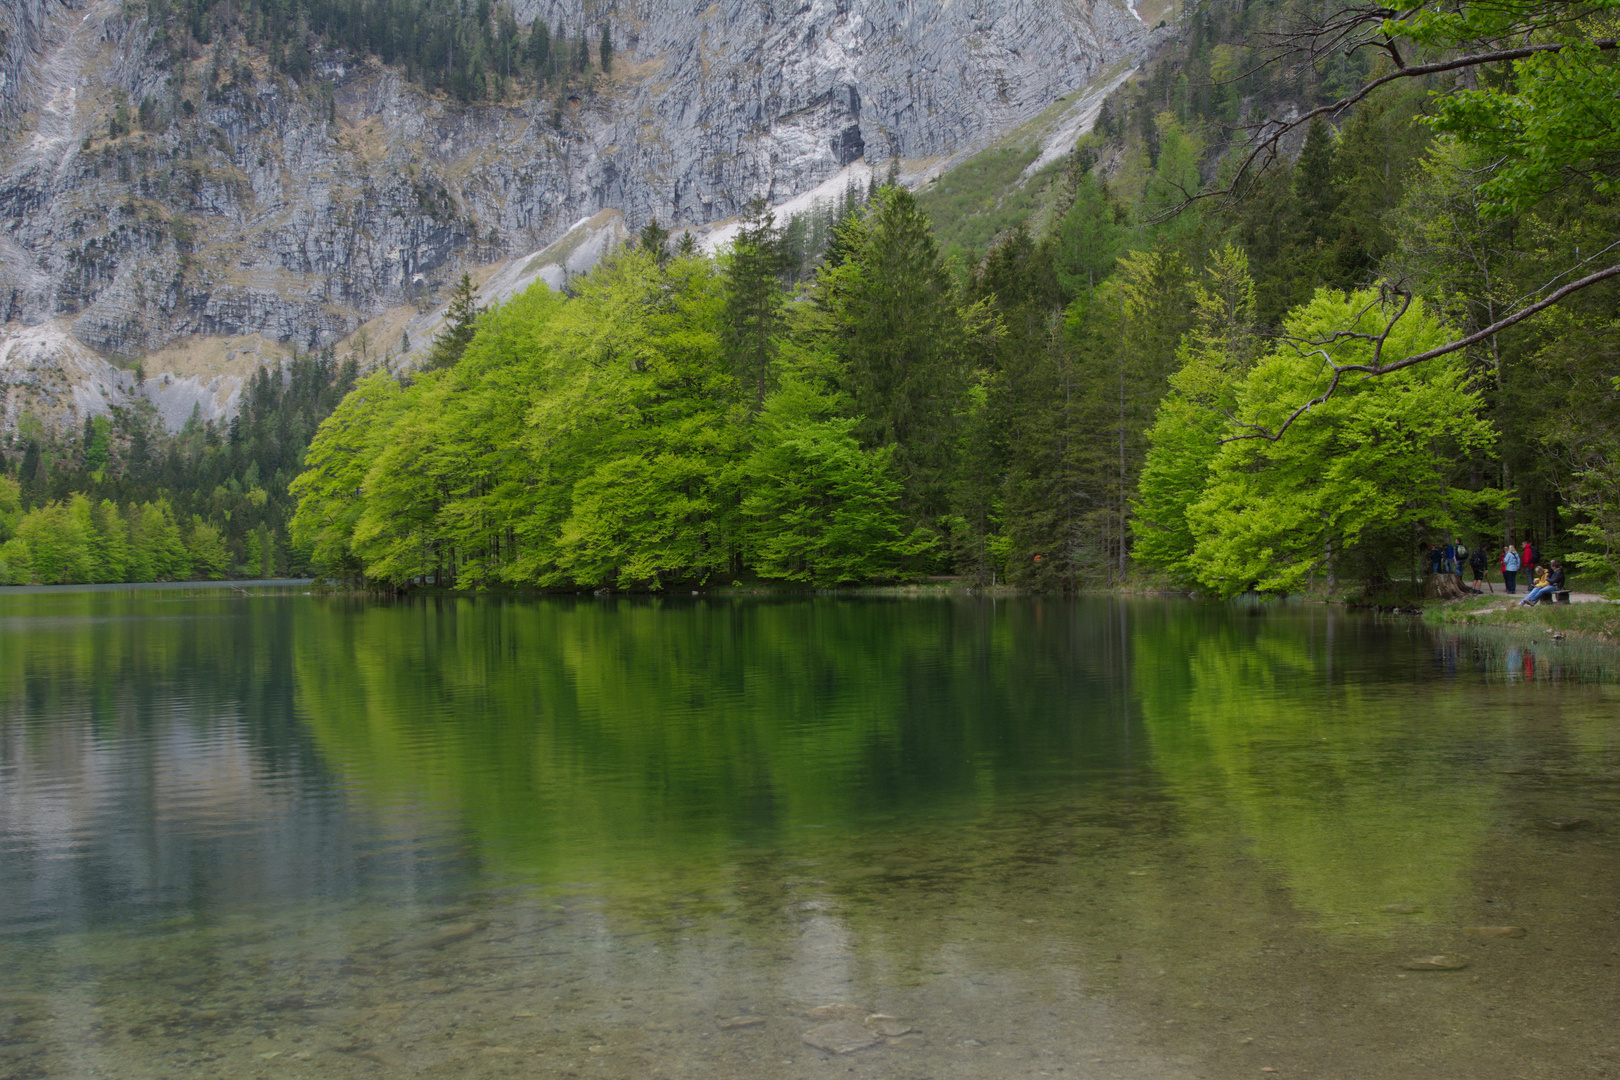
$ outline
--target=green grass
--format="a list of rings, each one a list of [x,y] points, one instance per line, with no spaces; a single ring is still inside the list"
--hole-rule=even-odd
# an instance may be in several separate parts
[[[1047,165],[1026,180],[1021,175],[1040,153],[1037,145],[995,147],[978,154],[919,191],[917,200],[932,222],[940,248],[948,253],[966,251],[984,252],[996,237],[1045,210],[1052,196],[1051,186],[1060,178],[1068,159],[1062,158]]]
[[[1423,610],[1423,621],[1432,626],[1464,626],[1512,631],[1527,638],[1550,637],[1554,632],[1603,640],[1620,640],[1620,604],[1606,602],[1564,605],[1544,604],[1529,608],[1515,606],[1503,607],[1505,597],[1499,592],[1494,595],[1451,603],[1432,603]]]

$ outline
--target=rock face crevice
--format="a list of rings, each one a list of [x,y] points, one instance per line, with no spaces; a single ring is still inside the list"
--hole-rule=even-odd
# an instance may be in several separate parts
[[[370,59],[324,52],[305,86],[277,75],[240,43],[215,45],[189,64],[168,66],[145,26],[120,0],[7,0],[0,22],[0,322],[68,324],[77,340],[110,357],[133,357],[191,335],[258,335],[306,350],[331,344],[383,309],[428,300],[463,270],[540,248],[579,220],[607,207],[621,210],[632,232],[650,219],[690,228],[733,216],[757,195],[776,203],[818,186],[853,161],[933,158],[986,144],[1149,44],[1149,34],[1122,0],[738,0],[684,4],[645,0],[589,5],[518,0],[518,20],[596,28],[607,17],[618,45],[613,76],[561,111],[550,97],[467,108],[430,96]],[[163,122],[125,135],[108,128],[115,109],[147,98],[159,103]]]

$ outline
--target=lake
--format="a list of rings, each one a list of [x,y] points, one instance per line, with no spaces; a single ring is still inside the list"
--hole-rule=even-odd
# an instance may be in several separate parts
[[[1550,641],[1521,649],[1327,608],[1154,601],[864,597],[355,599],[268,585],[241,588],[0,591],[0,1077],[258,1077],[948,1078],[1573,1077],[1620,1073],[1620,686]]]

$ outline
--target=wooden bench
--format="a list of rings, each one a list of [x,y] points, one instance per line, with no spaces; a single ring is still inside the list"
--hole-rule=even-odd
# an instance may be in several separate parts
[[[1567,590],[1559,590],[1554,593],[1553,599],[1553,603],[1566,605],[1570,604],[1570,592]]]

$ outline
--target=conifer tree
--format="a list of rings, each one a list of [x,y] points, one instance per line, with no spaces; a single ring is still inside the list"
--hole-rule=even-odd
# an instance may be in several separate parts
[[[473,338],[477,318],[482,309],[477,305],[477,295],[468,273],[464,272],[459,280],[446,311],[444,324],[432,342],[423,370],[437,370],[453,367],[460,358]]]
[[[538,84],[549,81],[551,70],[551,31],[544,18],[537,18],[532,24],[526,45],[526,58],[531,75]]]
[[[601,32],[599,47],[599,62],[604,74],[611,74],[613,55],[613,46],[609,23],[604,21]]]
[[[667,264],[671,255],[668,249],[669,231],[655,219],[651,219],[643,226],[638,235],[638,247],[654,256],[660,266]]]
[[[1258,342],[1255,324],[1255,291],[1244,252],[1230,246],[1215,255],[1206,277],[1197,285],[1195,323],[1178,348],[1179,370],[1170,378],[1170,391],[1160,402],[1155,423],[1148,433],[1149,449],[1133,505],[1134,556],[1145,564],[1167,571],[1184,582],[1197,581],[1190,562],[1196,542],[1186,512],[1202,495],[1237,401],[1237,389],[1253,363]]]
[[[750,201],[743,225],[733,243],[726,264],[726,301],[723,343],[731,368],[752,411],[756,412],[764,405],[772,360],[782,323],[784,297],[778,278],[784,268],[782,235],[762,197]]]
[[[932,522],[947,512],[952,418],[963,407],[968,378],[969,338],[988,329],[989,313],[982,304],[967,312],[961,308],[927,220],[909,191],[888,186],[880,191],[858,227],[852,222],[842,231],[850,252],[845,263],[824,273],[820,281],[821,300],[838,326],[833,344],[844,366],[843,381],[861,422],[857,432],[867,447],[894,446],[894,463],[904,491],[903,504],[915,523]]]

